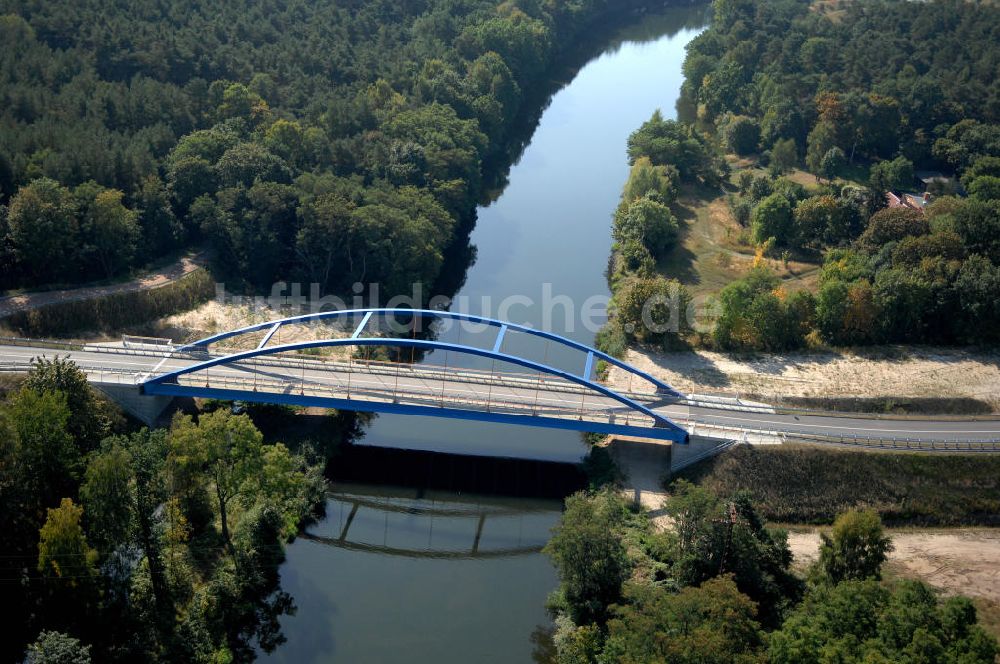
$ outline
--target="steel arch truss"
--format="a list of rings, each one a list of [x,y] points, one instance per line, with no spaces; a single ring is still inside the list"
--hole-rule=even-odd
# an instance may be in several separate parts
[[[171,372],[150,378],[142,385],[143,393],[173,396],[195,396],[269,403],[336,408],[347,410],[423,415],[566,429],[602,433],[615,433],[686,442],[687,432],[666,417],[632,398],[621,394],[591,379],[595,360],[602,360],[620,368],[653,385],[660,397],[679,398],[683,396],[667,384],[603,352],[558,335],[515,324],[482,317],[445,311],[377,308],[325,312],[276,320],[210,336],[180,348],[181,352],[206,351],[210,345],[226,339],[262,331],[267,331],[257,348],[210,358]],[[342,398],[308,395],[303,391],[259,392],[255,389],[237,389],[181,384],[178,378],[215,367],[233,365],[245,360],[314,348],[376,346],[446,351],[482,357],[519,366],[567,381],[612,400],[651,419],[652,427],[616,422],[613,417],[607,422],[536,415],[513,414],[461,408],[450,408],[442,405],[414,405],[357,398]],[[426,339],[362,336],[373,316],[395,316],[457,320],[497,328],[497,333],[492,349]],[[504,337],[508,330],[525,333],[587,353],[582,373],[576,374],[502,351]],[[268,345],[274,335],[284,326],[358,316],[363,318],[350,337]]]

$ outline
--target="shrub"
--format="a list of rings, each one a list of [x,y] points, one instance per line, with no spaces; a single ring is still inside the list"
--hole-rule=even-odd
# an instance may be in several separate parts
[[[63,335],[82,330],[98,330],[107,332],[190,309],[207,300],[214,294],[214,280],[207,270],[197,270],[161,288],[118,293],[96,299],[73,301],[49,305],[29,311],[17,312],[3,320],[7,325],[25,336],[46,336]]]
[[[793,219],[792,210],[788,200],[783,194],[775,192],[761,201],[754,210],[751,216],[751,226],[752,236],[755,242],[762,243],[773,237],[779,245],[786,244],[791,237],[793,228]]]
[[[879,211],[872,216],[865,230],[858,239],[859,246],[869,252],[876,252],[890,242],[899,241],[906,237],[923,235],[929,233],[929,225],[921,212],[908,208],[888,208]]]
[[[732,115],[725,120],[722,127],[722,137],[728,149],[741,156],[751,154],[757,151],[760,138],[760,127],[756,120],[742,115]]]
[[[889,525],[1000,525],[1000,457],[984,455],[927,455],[907,453],[872,453],[788,445],[777,447],[741,447],[684,471],[682,475],[723,496],[745,490],[750,491],[766,520],[790,523],[831,523],[837,514],[855,508],[873,508]]]
[[[688,290],[675,280],[668,280],[662,277],[631,279],[623,285],[616,297],[619,306],[617,314],[618,322],[629,337],[638,341],[668,343],[675,342],[690,331],[690,322],[687,316],[687,310],[691,300]]]
[[[712,335],[715,342],[722,350],[785,350],[800,347],[804,344],[814,314],[815,304],[811,295],[803,291],[788,295],[778,287],[779,282],[775,276],[764,268],[756,268],[747,277],[727,285],[719,295],[721,311]]]
[[[630,240],[640,241],[654,257],[662,255],[672,244],[677,236],[678,224],[669,208],[654,196],[644,196],[619,209],[614,218],[613,234],[616,241],[623,244]]]

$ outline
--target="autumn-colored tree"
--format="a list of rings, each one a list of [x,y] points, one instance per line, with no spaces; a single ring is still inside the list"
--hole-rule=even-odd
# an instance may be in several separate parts
[[[82,526],[83,508],[75,505],[70,498],[64,498],[58,508],[49,509],[47,518],[39,533],[38,559],[37,568],[44,577],[58,580],[70,588],[87,585],[93,581],[97,573],[96,564],[99,553],[88,545]]]

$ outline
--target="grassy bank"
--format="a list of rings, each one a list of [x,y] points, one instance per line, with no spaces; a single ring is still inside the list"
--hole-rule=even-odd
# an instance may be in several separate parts
[[[161,288],[113,294],[105,297],[54,304],[30,311],[18,312],[3,319],[0,324],[20,335],[37,337],[65,335],[81,331],[111,332],[157,318],[190,309],[207,300],[214,294],[214,279],[207,270],[199,269]]]
[[[1000,457],[990,455],[966,456],[875,453],[832,450],[801,446],[740,447],[684,471],[680,475],[724,496],[740,490],[750,490],[767,520],[791,523],[830,524],[837,513],[854,507],[875,509],[889,525],[955,526],[960,525],[1000,525]]]
[[[679,226],[677,242],[656,264],[656,272],[664,277],[677,280],[695,296],[715,294],[733,281],[746,277],[755,265],[764,264],[778,276],[789,290],[815,289],[819,266],[807,257],[797,256],[787,261],[782,260],[777,252],[772,256],[758,256],[756,248],[749,238],[749,231],[736,220],[730,207],[727,194],[721,189],[700,184],[681,186],[677,200],[671,207]],[[735,190],[735,174],[726,181],[726,190]]]
[[[994,412],[994,406],[985,400],[966,397],[912,397],[908,396],[894,397],[807,397],[760,395],[749,393],[746,398],[767,401],[772,404],[796,408],[817,409],[841,412],[904,415],[961,415],[965,416],[986,415]]]

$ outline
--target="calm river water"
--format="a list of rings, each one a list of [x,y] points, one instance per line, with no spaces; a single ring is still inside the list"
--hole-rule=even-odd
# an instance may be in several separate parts
[[[417,492],[383,486],[337,485],[329,497],[326,518],[288,548],[287,562],[281,567],[282,587],[294,597],[298,612],[280,620],[287,642],[265,660],[303,664],[315,662],[501,663],[532,662],[540,633],[550,627],[543,602],[558,581],[550,564],[539,551],[559,515],[560,502]],[[610,220],[628,171],[625,149],[626,139],[658,107],[670,118],[681,86],[684,46],[703,29],[708,17],[706,6],[674,9],[647,17],[608,40],[606,49],[588,62],[552,98],[500,197],[481,210],[471,239],[479,253],[451,310],[497,317],[550,330],[590,344],[595,329],[584,325],[585,303],[602,312],[608,293],[604,274],[610,245]],[[361,444],[389,447],[576,462],[586,449],[578,433],[382,415],[369,427]],[[523,349],[561,367],[573,367],[580,357],[549,355],[549,348]],[[455,363],[452,358],[430,357],[426,361]]]

